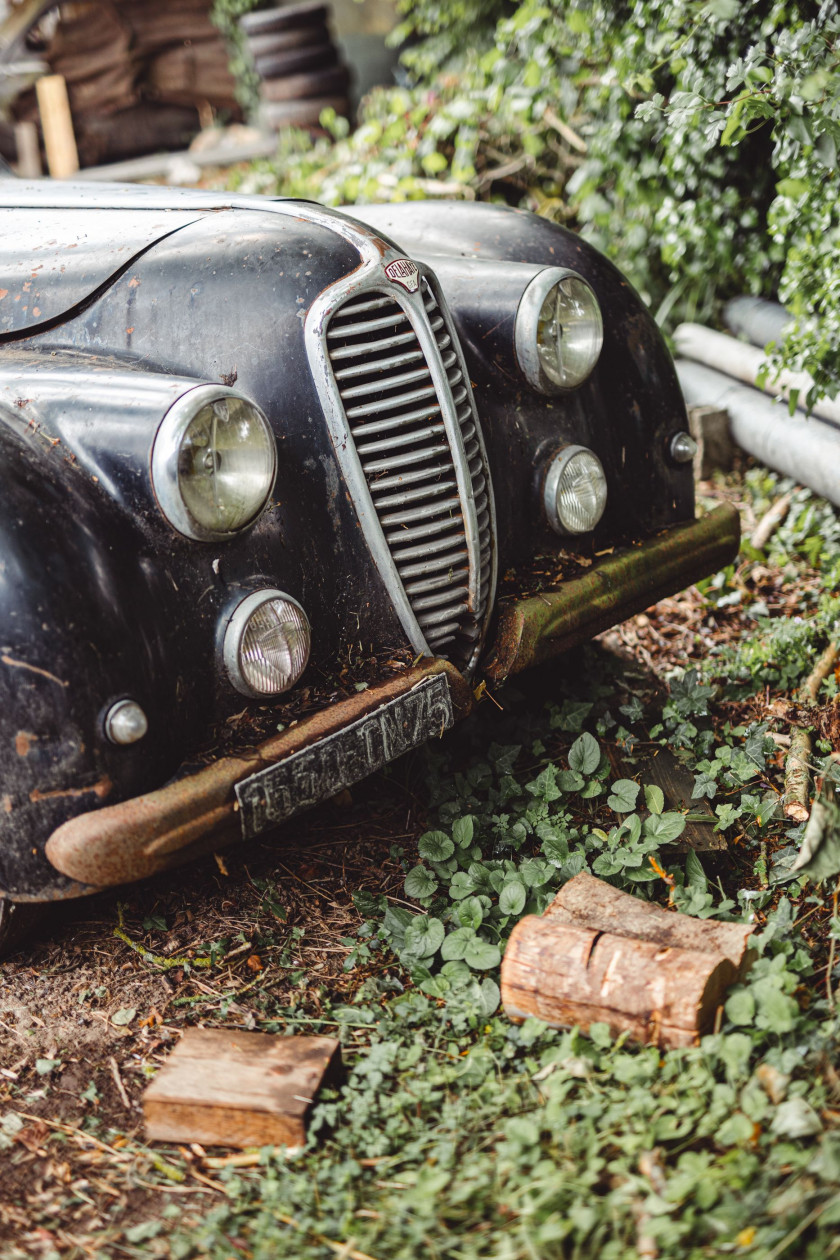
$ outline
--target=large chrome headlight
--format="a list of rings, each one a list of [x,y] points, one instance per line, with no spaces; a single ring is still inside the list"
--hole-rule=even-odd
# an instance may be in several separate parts
[[[276,441],[264,413],[252,402],[225,386],[206,385],[187,392],[172,406],[159,427],[152,452],[152,483],[161,511],[172,526],[187,537],[201,541],[224,540],[252,523],[262,511],[273,488],[276,471]]]
[[[559,535],[572,535],[590,532],[599,522],[606,506],[607,492],[606,478],[600,460],[593,452],[579,445],[568,445],[551,460],[546,469],[544,484],[544,507],[549,524]]]
[[[236,607],[226,629],[223,647],[224,662],[232,685],[245,696],[266,697],[287,691],[298,681],[308,662],[311,645],[311,629],[306,613],[297,601],[279,590],[267,589],[248,594]]]
[[[517,311],[515,330],[515,345],[518,362],[529,383],[542,393],[552,394],[578,386],[589,376],[598,360],[603,342],[603,320],[596,296],[590,285],[577,273],[557,268],[546,268],[537,275],[524,292]]]

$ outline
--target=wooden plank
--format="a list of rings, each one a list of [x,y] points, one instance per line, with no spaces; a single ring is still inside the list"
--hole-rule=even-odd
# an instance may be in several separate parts
[[[704,814],[709,818],[708,823],[688,820],[682,834],[671,848],[681,852],[713,853],[727,850],[727,844],[722,834],[713,830],[716,819],[706,799],[692,800],[694,777],[676,758],[668,748],[656,747],[642,754],[631,754],[612,745],[607,750],[614,777],[633,779],[641,783],[660,787],[663,793],[666,810]]]
[[[336,1039],[324,1037],[280,1037],[267,1034],[219,1029],[188,1029],[143,1097],[146,1132],[148,1139],[243,1147],[269,1145],[301,1146],[305,1142],[306,1123],[319,1088],[325,1081],[336,1078],[340,1070],[340,1044]]]
[[[54,179],[68,178],[79,170],[79,161],[65,78],[60,75],[47,75],[37,81],[36,90],[49,172]]]

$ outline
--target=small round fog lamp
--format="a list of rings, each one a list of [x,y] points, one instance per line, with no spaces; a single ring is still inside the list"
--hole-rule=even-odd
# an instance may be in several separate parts
[[[544,486],[544,507],[549,524],[558,534],[571,535],[587,533],[594,529],[603,515],[607,497],[607,483],[602,464],[593,452],[581,446],[571,445],[562,449],[551,461],[546,470]]]
[[[223,651],[224,663],[233,686],[244,695],[256,698],[272,696],[287,691],[298,681],[308,662],[311,645],[311,628],[305,612],[297,601],[279,591],[270,589],[251,593],[236,607],[226,630]]]
[[[682,431],[675,434],[671,439],[669,449],[671,458],[675,463],[684,464],[691,463],[698,449],[695,439],[688,432]]]
[[[148,733],[148,719],[143,709],[135,700],[123,699],[111,706],[104,719],[104,726],[107,737],[114,745],[129,746],[141,740]]]

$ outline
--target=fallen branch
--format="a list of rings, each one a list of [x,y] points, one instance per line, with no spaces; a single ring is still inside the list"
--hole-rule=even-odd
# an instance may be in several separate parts
[[[208,956],[202,956],[193,958],[183,957],[168,957],[156,954],[134,940],[127,934],[124,924],[124,905],[117,903],[118,924],[113,930],[113,935],[125,943],[146,962],[159,968],[164,971],[179,968],[210,968],[213,964],[213,960]]]
[[[588,151],[588,147],[585,141],[567,124],[563,122],[551,107],[547,106],[543,112],[543,118],[570,146],[585,155]]]
[[[801,727],[792,732],[789,751],[785,760],[784,781],[784,812],[786,817],[796,823],[806,822],[809,817],[810,763],[812,744],[810,733]]]
[[[791,496],[789,493],[780,497],[761,518],[748,541],[753,548],[760,551],[764,549],[772,536],[788,514],[791,504]]]
[[[792,732],[790,749],[785,762],[784,801],[784,814],[790,819],[798,823],[807,821],[810,813],[810,762],[812,754],[812,739],[809,731],[801,727]],[[838,644],[832,639],[822,654],[800,690],[799,698],[803,703],[816,704],[820,687],[833,669],[838,659]]]

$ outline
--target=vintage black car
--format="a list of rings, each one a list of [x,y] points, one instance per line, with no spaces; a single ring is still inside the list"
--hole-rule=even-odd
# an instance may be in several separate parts
[[[652,317],[617,269],[580,238],[540,217],[498,206],[429,202],[337,212],[304,202],[152,188],[34,182],[0,178],[0,744],[0,888],[8,904],[73,897],[162,870],[222,844],[258,834],[446,729],[469,710],[476,690],[573,645],[726,563],[738,547],[737,515],[724,507],[695,522],[691,440],[672,362]],[[556,568],[557,582],[535,594],[538,571]]]

